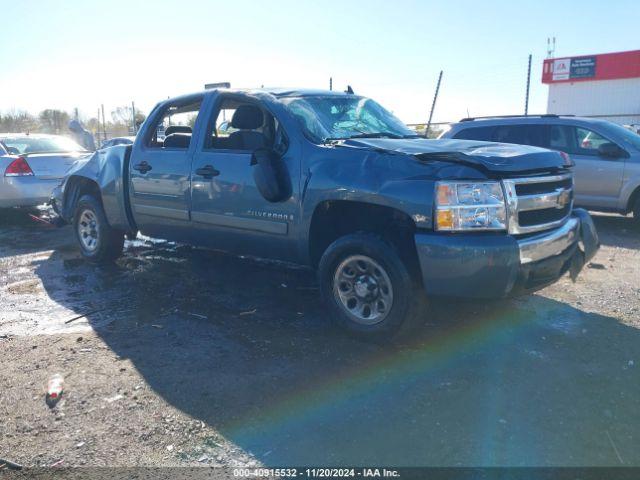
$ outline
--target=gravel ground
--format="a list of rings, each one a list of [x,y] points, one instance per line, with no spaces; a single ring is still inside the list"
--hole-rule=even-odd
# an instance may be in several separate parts
[[[640,381],[640,237],[630,218],[595,216],[602,243],[600,251],[575,284],[566,278],[532,296],[500,302],[434,302],[422,330],[411,341],[383,346],[360,343],[333,329],[320,303],[315,278],[310,271],[143,238],[127,243],[125,256],[112,268],[96,268],[81,261],[69,228],[54,229],[3,212],[0,228],[0,347],[3,357],[0,379],[0,457],[28,466],[217,466],[280,465],[595,466],[640,465]],[[45,404],[44,388],[48,378],[59,371],[66,379],[62,400],[52,409]]]

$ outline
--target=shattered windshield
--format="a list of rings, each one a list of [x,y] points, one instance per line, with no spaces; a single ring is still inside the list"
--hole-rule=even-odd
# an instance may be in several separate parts
[[[318,143],[334,140],[353,138],[374,138],[378,137],[399,138],[408,138],[418,136],[398,119],[373,100],[363,97],[352,95],[327,95],[319,96],[286,97],[281,100],[301,124],[309,136]]]

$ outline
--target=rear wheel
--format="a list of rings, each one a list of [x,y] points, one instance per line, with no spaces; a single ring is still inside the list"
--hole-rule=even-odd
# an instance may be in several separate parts
[[[124,243],[124,233],[111,227],[106,218],[101,202],[91,195],[83,195],[78,202],[74,215],[74,229],[83,257],[94,263],[103,263],[112,261],[121,255]]]
[[[360,337],[377,341],[391,339],[400,329],[406,330],[416,324],[422,309],[424,294],[418,287],[394,247],[375,235],[369,234],[352,234],[338,239],[327,248],[320,262],[319,271],[321,290],[335,322],[344,329]]]

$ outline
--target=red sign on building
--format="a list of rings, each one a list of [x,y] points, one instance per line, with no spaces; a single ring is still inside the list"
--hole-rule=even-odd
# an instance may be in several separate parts
[[[542,82],[548,84],[563,82],[587,81],[632,78],[640,77],[640,50],[585,56],[548,59],[544,60]]]

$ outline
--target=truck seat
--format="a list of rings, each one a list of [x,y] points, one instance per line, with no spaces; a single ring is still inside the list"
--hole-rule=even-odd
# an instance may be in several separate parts
[[[168,136],[175,133],[181,133],[192,134],[192,128],[188,126],[182,125],[169,125],[165,130],[165,136]]]
[[[231,127],[239,129],[229,135],[229,148],[241,150],[254,150],[265,147],[267,144],[266,138],[263,133],[255,130],[263,126],[264,120],[264,115],[262,111],[259,107],[252,105],[241,105],[235,110],[231,123]]]
[[[163,145],[164,148],[180,148],[187,149],[189,146],[191,138],[191,133],[173,133],[165,137]]]

